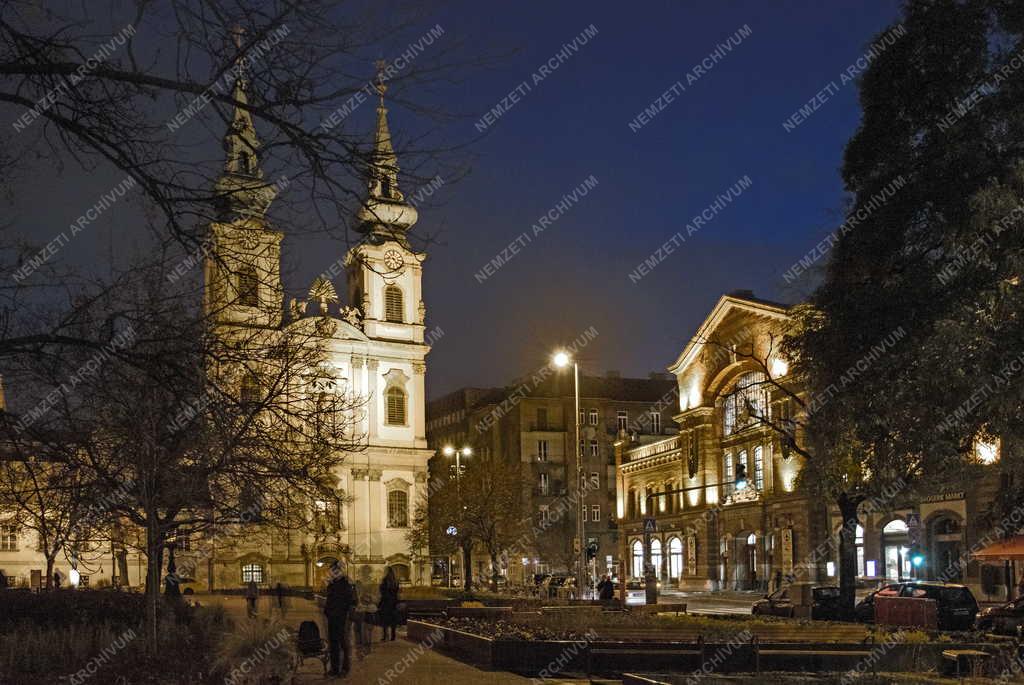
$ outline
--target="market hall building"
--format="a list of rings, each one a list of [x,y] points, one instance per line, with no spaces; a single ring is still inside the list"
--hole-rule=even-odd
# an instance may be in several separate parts
[[[676,376],[679,392],[678,434],[657,440],[649,436],[625,436],[616,446],[617,515],[620,521],[620,554],[627,579],[644,578],[644,521],[653,519],[655,531],[650,532],[650,561],[663,587],[685,590],[769,590],[785,579],[837,585],[839,510],[795,488],[803,457],[781,444],[778,433],[756,417],[767,416],[775,420],[793,417],[798,404],[792,397],[806,398],[804,389],[789,376],[788,363],[778,348],[791,323],[790,306],[758,299],[748,290],[723,295],[669,370]],[[858,578],[864,584],[912,578],[941,578],[970,585],[979,600],[1006,597],[1005,570],[1002,563],[981,564],[971,554],[994,540],[984,516],[999,484],[999,445],[977,444],[974,463],[944,479],[930,478],[931,491],[924,494],[894,487],[891,496],[874,500],[863,506],[856,537]],[[913,544],[921,547],[926,561],[915,570],[908,554]],[[738,491],[734,482],[741,467],[745,469],[748,486]],[[1012,569],[1011,577],[1019,577],[1021,569]]]

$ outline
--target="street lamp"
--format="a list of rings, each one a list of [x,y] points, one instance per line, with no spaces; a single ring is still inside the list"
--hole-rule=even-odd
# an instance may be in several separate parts
[[[575,444],[577,471],[577,490],[580,500],[577,512],[577,536],[575,552],[578,556],[577,588],[581,598],[583,597],[585,579],[586,553],[584,548],[585,532],[583,517],[586,505],[583,489],[583,476],[582,453],[580,446],[580,404],[579,371],[578,363],[565,351],[559,351],[554,354],[552,361],[556,367],[565,368],[571,363],[574,371],[575,429]]]
[[[443,446],[441,451],[444,456],[449,458],[455,456],[456,465],[456,481],[457,503],[460,510],[465,509],[461,501],[460,476],[461,478],[461,459],[463,456],[468,457],[472,455],[473,451],[471,447],[465,446],[457,448],[449,444]],[[457,528],[451,524],[447,529],[446,533],[453,536],[457,535]],[[467,578],[467,574],[469,559],[463,559],[464,563],[467,567],[463,569],[463,578]],[[451,584],[451,563],[449,563],[449,587]]]

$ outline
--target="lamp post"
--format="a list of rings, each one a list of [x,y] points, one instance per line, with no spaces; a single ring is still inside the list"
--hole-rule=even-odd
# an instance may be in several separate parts
[[[442,447],[442,454],[449,458],[455,456],[456,478],[457,502],[460,512],[466,508],[462,505],[461,496],[460,480],[461,474],[461,459],[463,456],[470,457],[473,452],[471,447],[467,446],[456,448],[450,444]],[[463,547],[463,579],[465,587],[468,591],[468,568],[471,561],[470,556]],[[449,567],[449,586],[451,583],[451,570]],[[448,530],[452,529],[455,526],[449,526]]]
[[[585,546],[585,531],[583,515],[586,506],[583,488],[583,476],[582,453],[580,446],[580,403],[579,370],[577,361],[571,358],[566,351],[558,351],[553,358],[553,363],[560,368],[566,367],[571,363],[573,368],[575,409],[574,413],[575,423],[575,445],[577,473],[576,477],[577,489],[580,501],[576,511],[577,525],[576,553],[578,558],[577,586],[580,598],[583,597],[585,578],[586,557]]]

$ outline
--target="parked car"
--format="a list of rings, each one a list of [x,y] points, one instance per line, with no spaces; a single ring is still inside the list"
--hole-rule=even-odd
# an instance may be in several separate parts
[[[802,603],[804,597],[809,591],[810,607],[810,617],[814,620],[837,620],[841,617],[840,596],[840,589],[835,586],[810,586],[809,590],[804,589],[804,584],[796,583],[783,588],[754,603],[751,610],[752,615],[767,615],[785,617],[794,617],[797,613],[796,607]]]
[[[646,582],[642,579],[632,579],[627,582],[626,589],[633,591],[646,591]],[[657,588],[660,590],[662,586],[661,580],[657,580]]]
[[[975,624],[976,629],[1007,635],[1018,635],[1024,632],[1024,597],[1020,597],[1014,600],[998,606],[986,608],[978,614]]]
[[[903,583],[889,583],[869,594],[857,603],[855,607],[855,617],[858,622],[869,623],[874,623],[875,619],[875,608],[874,601],[876,596],[898,596]]]
[[[970,589],[964,585],[943,583],[932,581],[910,581],[902,584],[899,597],[914,597],[932,599],[937,602],[938,626],[940,630],[968,630],[973,627],[979,610],[977,602]]]

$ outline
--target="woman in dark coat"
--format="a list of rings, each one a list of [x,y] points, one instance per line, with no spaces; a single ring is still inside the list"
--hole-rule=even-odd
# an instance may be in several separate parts
[[[399,585],[393,568],[389,568],[379,587],[380,597],[378,604],[378,619],[383,631],[383,640],[387,640],[388,626],[391,630],[391,641],[395,640],[397,626],[399,622],[399,613],[398,609],[399,597]]]

